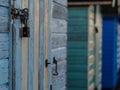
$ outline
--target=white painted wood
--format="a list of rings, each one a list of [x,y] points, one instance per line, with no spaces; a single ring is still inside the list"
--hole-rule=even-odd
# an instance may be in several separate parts
[[[52,26],[53,30],[52,28],[52,33],[67,33],[67,21],[66,20],[62,20],[53,18],[52,21]]]
[[[35,15],[34,20],[34,90],[38,90],[38,67],[39,53],[39,19],[40,21],[39,16],[39,0],[35,0],[34,5],[34,17]]]
[[[67,51],[66,47],[59,47],[61,48],[53,49],[52,49],[51,53],[52,51],[52,57],[56,56],[54,57],[56,57],[58,61],[66,60],[67,52],[65,51]]]
[[[22,75],[21,85],[21,89],[24,90],[28,90],[28,38],[22,38],[22,73],[21,77]],[[28,0],[21,0],[21,4],[22,8],[21,6],[22,9],[27,8],[28,8]]]
[[[67,6],[67,0],[53,0],[53,1],[63,5],[66,6]]]
[[[52,45],[52,49],[58,48],[61,47],[66,47],[67,42],[66,44],[67,40],[67,35],[65,34],[53,33],[51,37],[52,37],[52,43],[51,41]]]
[[[65,90],[65,87],[64,87],[66,83],[66,74],[62,74],[62,75],[57,76],[59,77],[54,77],[53,82],[52,80],[53,86],[53,90]]]

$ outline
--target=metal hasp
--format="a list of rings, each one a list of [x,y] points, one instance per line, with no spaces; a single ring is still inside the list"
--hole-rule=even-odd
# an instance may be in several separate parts
[[[53,64],[57,65],[55,67],[55,73],[52,75],[57,76],[58,74],[58,70],[57,72],[58,67],[58,63],[56,59],[55,58],[54,56],[53,59]]]
[[[23,37],[30,37],[30,28],[28,26],[28,22],[29,12],[28,8],[20,9],[15,8],[13,4],[11,10],[11,16],[13,20],[16,19],[18,19],[19,16],[21,23],[20,36]]]
[[[48,62],[48,59],[46,59],[45,61],[45,65],[47,68],[49,64],[52,64]]]

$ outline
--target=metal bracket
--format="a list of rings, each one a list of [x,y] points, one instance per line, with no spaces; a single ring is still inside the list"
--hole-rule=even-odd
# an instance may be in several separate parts
[[[20,17],[21,25],[20,33],[20,37],[30,37],[30,28],[28,26],[28,22],[29,12],[28,8],[20,9],[14,7],[14,5],[12,5],[11,12],[11,16],[13,20],[18,18],[19,17]]]
[[[48,59],[46,59],[45,61],[45,65],[47,68],[49,64],[52,64],[48,62]]]
[[[28,20],[29,12],[28,8],[20,9],[14,7],[14,5],[12,5],[11,10],[11,15],[12,19],[17,19],[18,17],[19,15],[20,17],[21,21],[24,25],[25,24],[25,20]]]

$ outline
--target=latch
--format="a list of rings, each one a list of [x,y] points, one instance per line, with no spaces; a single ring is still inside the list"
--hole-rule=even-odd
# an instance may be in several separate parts
[[[23,37],[30,37],[30,28],[28,26],[28,22],[29,12],[28,8],[20,9],[15,8],[13,4],[12,6],[11,11],[11,16],[13,20],[18,18],[19,16],[21,23],[20,36]]]

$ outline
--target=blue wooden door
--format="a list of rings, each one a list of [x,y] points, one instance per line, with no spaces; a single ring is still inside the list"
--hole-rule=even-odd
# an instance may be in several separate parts
[[[29,0],[30,1],[24,0],[25,1],[19,0],[11,0],[11,6],[12,4],[15,8],[20,10],[21,9],[27,8],[29,9],[29,13],[28,26],[30,29],[30,37],[21,37],[21,33],[20,33],[22,29],[22,24],[20,16],[16,17],[18,18],[11,19],[11,28],[10,37],[11,35],[10,44],[12,49],[11,50],[12,54],[10,54],[11,56],[11,61],[12,59],[11,65],[12,63],[11,68],[12,68],[11,72],[11,76],[12,80],[11,78],[12,83],[11,86],[11,90],[35,90],[33,89],[34,87],[34,66],[33,68],[34,64],[34,44],[33,46],[34,42],[33,37],[34,33],[33,32],[34,29],[33,22],[34,24],[33,17],[34,19],[33,14],[33,1]]]
[[[10,5],[9,1],[11,0],[1,0],[0,3],[0,90],[8,90],[10,85],[9,69],[10,55],[10,51],[9,47],[10,49],[9,44],[10,44],[9,41],[10,43],[9,34],[10,30],[9,23],[10,20],[9,15],[9,3]]]

